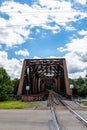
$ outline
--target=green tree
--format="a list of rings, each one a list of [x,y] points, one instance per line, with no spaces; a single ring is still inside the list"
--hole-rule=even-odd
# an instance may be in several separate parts
[[[0,68],[0,101],[9,100],[13,95],[13,91],[14,91],[12,82],[9,75],[7,73],[5,69],[4,68]]]
[[[83,78],[81,76],[77,79],[71,79],[69,80],[71,84],[72,83],[74,86],[73,91],[73,95],[82,97],[86,97],[87,95],[87,77]]]
[[[18,87],[19,83],[19,79],[15,78],[16,79],[12,80],[14,91],[14,95],[17,95]]]
[[[80,76],[75,82],[76,84],[80,86],[85,83],[83,78]]]

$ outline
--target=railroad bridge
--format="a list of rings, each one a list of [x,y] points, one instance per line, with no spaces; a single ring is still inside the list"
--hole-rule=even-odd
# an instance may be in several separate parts
[[[21,76],[19,84],[17,96],[22,98],[26,100],[34,100],[35,96],[37,97],[39,95],[40,98],[40,95],[44,97],[47,96],[44,94],[48,93],[48,90],[51,89],[56,92],[69,98],[71,97],[70,85],[69,84],[68,76],[66,64],[66,60],[64,58],[61,58],[57,59],[26,59],[24,60],[22,69]]]

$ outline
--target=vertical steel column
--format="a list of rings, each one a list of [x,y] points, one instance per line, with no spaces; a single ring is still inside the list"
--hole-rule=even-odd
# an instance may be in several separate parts
[[[26,60],[24,60],[22,69],[21,76],[18,89],[17,96],[23,95],[22,94],[23,86],[25,73],[26,67]]]
[[[38,89],[37,84],[37,77],[35,75],[35,82],[34,89],[34,93],[37,94],[37,87]]]
[[[57,81],[57,92],[60,92],[60,78],[58,76]]]
[[[38,80],[38,92],[39,94],[41,90],[40,89],[40,77]]]
[[[55,79],[55,87],[54,89],[57,93],[57,79]]]
[[[32,90],[33,95],[35,92],[35,75],[33,78],[33,87],[32,85],[33,89],[32,88],[33,92]]]
[[[67,70],[66,63],[65,59],[63,59],[63,63],[64,75],[65,81],[66,91],[66,95],[69,97],[71,97],[71,92],[69,82]]]

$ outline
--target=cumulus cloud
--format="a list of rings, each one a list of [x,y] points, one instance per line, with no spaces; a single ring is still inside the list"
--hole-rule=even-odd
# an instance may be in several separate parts
[[[33,2],[31,6],[30,6],[26,4],[22,4],[18,2],[10,1],[3,2],[1,6],[0,7],[0,13],[4,13],[3,14],[8,16],[8,18],[4,17],[0,17],[0,42],[1,44],[5,44],[6,46],[10,47],[24,43],[30,36],[32,28],[36,27],[40,27],[44,29],[52,31],[55,34],[59,32],[60,32],[61,26],[64,26],[66,29],[71,30],[75,28],[71,27],[70,27],[66,24],[70,22],[72,22],[71,23],[79,20],[80,19],[87,17],[87,13],[79,10],[78,11],[73,8],[72,9],[72,4],[68,1],[63,1],[51,0],[50,2],[46,0],[40,0],[37,2]],[[80,1],[82,0],[77,0]]]
[[[35,56],[34,55],[33,59],[41,59],[41,57]]]
[[[76,29],[74,27],[70,26],[67,26],[65,27],[66,31],[75,31]]]
[[[15,52],[16,55],[21,55],[25,57],[25,56],[29,56],[29,53],[27,49],[22,50],[16,51]]]
[[[78,33],[81,35],[86,35],[87,37],[87,31],[86,30],[82,30]]]
[[[15,59],[17,58],[8,59],[8,55],[7,52],[3,51],[0,51],[0,67],[1,67],[5,68],[7,72],[12,79],[16,78],[20,78],[21,71],[22,65],[22,61],[20,60]]]
[[[2,45],[0,45],[0,50],[2,47]]]
[[[83,5],[87,4],[87,0],[77,0],[75,1]]]
[[[43,29],[52,31],[53,34],[56,34],[60,32],[62,27],[69,31],[74,30],[76,29],[72,26],[72,22],[76,22],[80,20],[80,19],[87,18],[87,12],[78,9],[73,8],[72,4],[70,1],[60,0],[59,1],[55,0],[48,1],[46,0],[39,0],[35,2],[32,2],[31,6],[27,4],[22,4],[18,2],[11,0],[12,1],[8,1],[2,2],[2,4],[0,6],[0,14],[4,14],[2,15],[0,15],[0,49],[1,49],[3,44],[7,46],[8,47],[12,47],[23,44],[26,40],[32,40],[31,34],[35,32],[32,32],[33,27],[34,28],[38,28],[36,30],[36,33],[40,33],[41,31],[40,29]],[[58,48],[59,51],[64,52],[66,51],[67,53],[65,56],[67,60],[69,69],[69,72],[73,73],[84,72],[86,68],[87,64],[85,61],[87,60],[86,56],[87,54],[87,47],[86,43],[87,39],[87,32],[83,30],[79,32],[79,35],[81,35],[84,37],[81,39],[74,39],[69,43],[67,43],[65,47]],[[4,51],[0,51],[0,66],[5,68],[9,74],[12,78],[19,77],[21,70],[23,59],[17,60],[16,58],[8,59],[8,55],[7,52]],[[24,50],[15,51],[15,55],[29,56],[29,53],[26,49]],[[77,2],[83,5],[86,4],[87,1],[85,0],[77,0]],[[35,56],[34,58],[41,58],[36,56]],[[54,57],[52,56],[51,58],[54,58],[55,56]],[[39,26],[39,30],[38,29]]]
[[[75,39],[71,39],[73,40],[69,43],[67,43],[65,47],[58,48],[57,47],[58,51],[64,52],[65,50],[67,53],[66,52],[64,57],[66,58],[68,67],[69,73],[73,75],[74,74],[75,76],[75,74],[77,75],[78,73],[78,76],[84,76],[86,75],[87,65],[87,36],[85,36],[81,39],[82,38]]]

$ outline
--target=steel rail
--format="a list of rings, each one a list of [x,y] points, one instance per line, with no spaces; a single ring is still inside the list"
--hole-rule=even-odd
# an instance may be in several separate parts
[[[51,112],[54,123],[55,127],[55,130],[60,130],[60,128],[58,124],[58,123],[55,112],[54,111],[52,105],[51,107]]]
[[[49,100],[50,98],[51,111],[54,123],[55,127],[55,130],[61,130],[62,128],[62,127],[59,122],[58,117],[56,115],[55,103],[57,106],[59,103],[60,102],[73,114],[74,114],[77,119],[80,120],[87,128],[87,120],[83,119],[85,118],[83,117],[74,110],[73,110],[71,106],[68,105],[70,104],[68,104],[62,100],[62,97],[58,94],[56,92],[50,91],[50,96]],[[58,104],[57,103],[58,101]]]
[[[65,103],[66,102],[61,101],[72,113],[76,115],[79,120],[81,120],[87,127],[87,120],[86,120],[80,115],[69,106]]]
[[[75,115],[76,115],[77,118],[84,123],[85,126],[87,126],[87,120],[86,120],[79,114],[68,105],[66,105],[68,104],[63,101],[62,100],[60,96],[58,96],[60,95],[55,92],[52,93],[55,94],[60,102],[67,108],[70,110],[68,111],[70,111]]]
[[[51,112],[54,125],[55,129],[56,130],[62,130],[59,128],[61,128],[56,115],[55,108],[54,104],[58,105],[59,103],[60,102],[56,103],[53,99],[53,97],[54,97],[51,91],[50,92],[49,96],[50,108]]]

